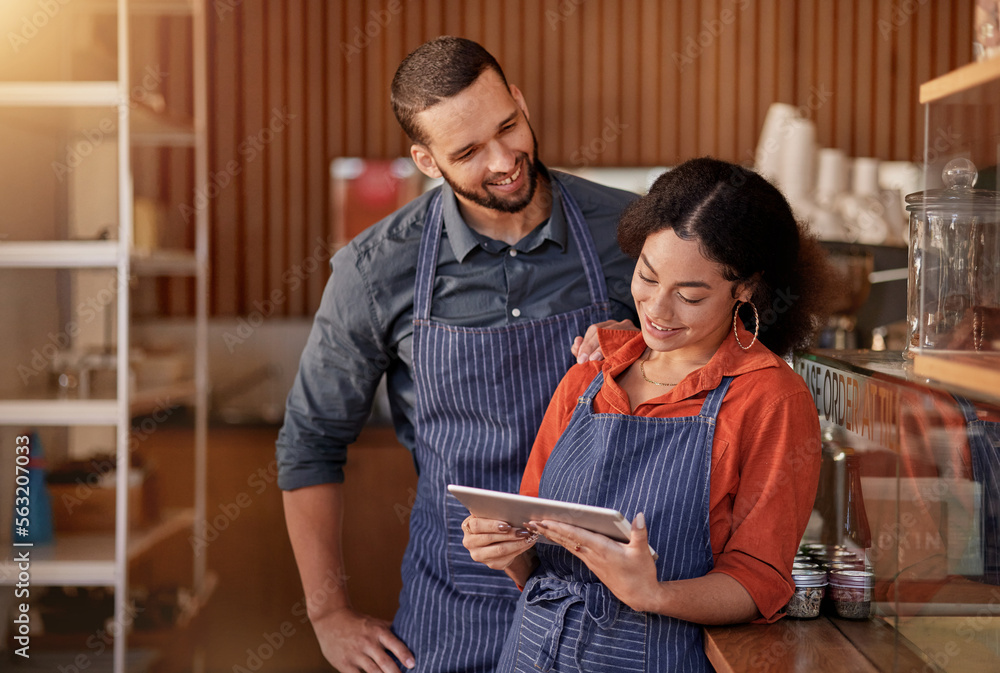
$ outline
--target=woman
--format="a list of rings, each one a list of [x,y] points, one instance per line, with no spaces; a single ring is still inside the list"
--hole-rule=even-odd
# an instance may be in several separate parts
[[[617,233],[622,250],[637,260],[631,288],[641,324],[641,333],[608,330],[599,334],[606,360],[575,365],[567,374],[553,397],[532,450],[520,490],[524,494],[614,508],[634,520],[627,545],[567,524],[539,520],[517,530],[502,522],[468,517],[463,542],[476,560],[506,572],[524,591],[498,670],[711,670],[703,651],[700,625],[777,620],[793,589],[791,563],[810,514],[818,480],[820,445],[817,412],[805,384],[779,356],[807,343],[819,322],[829,277],[819,245],[803,233],[781,194],[762,178],[733,165],[705,158],[689,161],[658,178],[647,195],[625,210]],[[556,544],[535,546],[538,533]],[[648,544],[660,554],[654,562]]]

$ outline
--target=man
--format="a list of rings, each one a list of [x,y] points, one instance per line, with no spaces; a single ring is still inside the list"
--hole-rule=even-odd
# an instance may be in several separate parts
[[[423,174],[446,181],[361,234],[332,258],[332,271],[288,403],[277,451],[289,533],[307,597],[321,588],[331,573],[343,577],[340,533],[342,468],[347,446],[355,440],[369,413],[377,382],[385,374],[397,436],[413,453],[419,477],[404,565],[400,608],[392,626],[352,610],[345,587],[309,605],[309,616],[327,660],[341,671],[396,671],[398,662],[425,672],[492,670],[509,627],[518,592],[505,575],[474,562],[462,544],[461,522],[469,514],[445,489],[449,482],[516,493],[532,440],[555,386],[573,361],[570,351],[585,359],[596,343],[592,328],[584,345],[578,335],[599,322],[636,318],[628,289],[633,263],[621,254],[614,237],[618,216],[634,195],[547,170],[540,162],[522,93],[508,84],[498,63],[478,43],[445,36],[420,46],[400,64],[391,86],[395,117],[412,140],[411,156]]]

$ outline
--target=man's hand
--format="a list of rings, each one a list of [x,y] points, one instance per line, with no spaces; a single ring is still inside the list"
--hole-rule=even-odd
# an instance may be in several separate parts
[[[323,654],[329,663],[342,673],[398,673],[399,669],[387,652],[392,652],[408,669],[416,665],[412,653],[390,630],[389,622],[359,613],[348,607],[343,607],[316,619],[312,623]]]
[[[591,325],[586,331],[585,335],[576,337],[571,347],[571,352],[577,359],[577,364],[592,360],[600,360],[604,357],[599,344],[597,334],[598,329],[613,329],[639,331],[630,320],[619,321],[609,320]]]
[[[408,667],[414,666],[414,657],[404,644],[390,631],[388,623],[357,612],[351,608],[342,558],[341,532],[343,517],[343,491],[340,483],[327,483],[282,493],[289,536],[303,583],[307,612],[324,655],[329,662],[343,673],[400,673],[387,650]]]

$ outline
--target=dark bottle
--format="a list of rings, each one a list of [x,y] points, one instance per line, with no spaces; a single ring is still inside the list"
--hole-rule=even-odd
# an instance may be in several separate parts
[[[845,538],[849,538],[863,549],[869,549],[871,545],[871,534],[866,514],[862,490],[859,458],[851,448],[844,448],[845,456],[845,515],[843,521],[843,531]]]

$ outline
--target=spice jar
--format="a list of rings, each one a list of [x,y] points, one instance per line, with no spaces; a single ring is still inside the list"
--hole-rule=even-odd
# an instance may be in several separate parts
[[[823,570],[815,569],[793,569],[792,577],[795,582],[795,589],[793,594],[785,608],[787,616],[799,619],[812,619],[818,617],[827,584],[826,574]]]
[[[829,593],[835,609],[838,616],[847,619],[869,619],[872,615],[872,597],[874,581],[874,572],[859,570],[835,570],[829,573]]]

